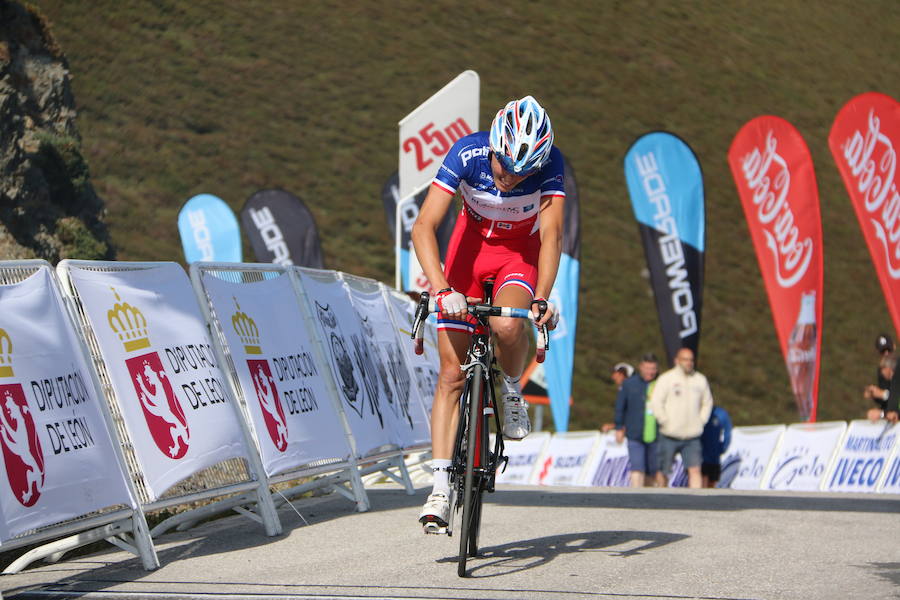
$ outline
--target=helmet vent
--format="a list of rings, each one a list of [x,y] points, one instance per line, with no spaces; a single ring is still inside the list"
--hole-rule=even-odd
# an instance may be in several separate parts
[[[528,150],[528,145],[524,143],[520,145],[518,154],[516,158],[517,162],[523,159],[527,154]]]

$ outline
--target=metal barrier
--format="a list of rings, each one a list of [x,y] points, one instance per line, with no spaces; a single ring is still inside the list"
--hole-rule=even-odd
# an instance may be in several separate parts
[[[120,504],[25,533],[3,542],[1,548],[5,551],[38,544],[38,546],[25,553],[8,566],[2,573],[10,574],[19,572],[34,561],[44,558],[56,561],[66,552],[99,540],[104,540],[124,550],[139,556],[143,567],[148,570],[159,568],[159,562],[150,534],[143,510],[140,505],[134,508]],[[23,281],[44,269],[48,270],[56,292],[60,291],[52,266],[44,260],[0,261],[0,285],[12,285]],[[115,460],[123,474],[127,473],[126,459],[115,435],[114,419],[106,403],[100,401],[98,406],[112,440]],[[104,389],[93,369],[91,355],[82,336],[74,335],[80,344],[76,350],[81,353],[90,375],[90,383],[94,396],[99,400],[104,397]],[[69,302],[60,294],[65,303],[69,322],[76,333],[78,320]],[[126,484],[132,496],[136,498],[137,494],[132,479],[125,476]]]
[[[322,354],[321,344],[304,303],[298,280],[288,268],[273,264],[215,263],[193,263],[190,269],[190,275],[203,312],[207,320],[221,364],[228,366],[228,380],[234,396],[239,402],[248,424],[254,431],[254,440],[259,445],[260,433],[255,430],[246,399],[239,381],[234,359],[224,334],[221,317],[217,315],[205,284],[208,277],[215,277],[234,284],[247,284],[287,276],[294,291],[297,310],[311,336],[316,359],[323,369],[330,369],[328,362]],[[368,510],[369,504],[360,475],[357,455],[352,434],[341,406],[331,373],[325,372],[323,378],[329,393],[329,399],[342,426],[351,452],[349,458],[336,457],[318,460],[292,468],[288,471],[269,475],[269,484],[279,484],[303,478],[313,478],[309,481],[275,492],[272,499],[278,506],[289,498],[316,489],[326,489],[337,492],[355,503],[359,511]]]
[[[404,460],[404,450],[395,444],[385,444],[378,448],[366,452],[360,451],[354,438],[354,452],[360,465],[359,474],[363,476],[380,473],[402,485],[408,494],[415,494],[415,489]],[[315,309],[308,293],[303,287],[300,274],[323,283],[342,283],[340,275],[334,271],[316,269],[294,266],[290,271],[296,282],[296,289],[302,300],[301,304],[305,310],[305,317],[313,330],[317,330],[313,320]],[[327,356],[321,337],[317,335],[319,350],[323,359]],[[329,378],[332,383],[333,392],[340,405],[338,392],[333,382],[335,378],[333,376]],[[345,412],[341,405],[341,413],[346,420]],[[326,359],[325,364],[331,364]]]
[[[151,262],[120,262],[64,260],[57,265],[57,274],[65,293],[72,303],[72,310],[81,328],[81,333],[88,346],[114,422],[114,430],[122,443],[128,469],[144,512],[158,511],[185,504],[200,503],[198,507],[181,512],[162,521],[151,530],[151,536],[156,537],[175,527],[182,531],[201,519],[231,509],[263,525],[268,536],[281,534],[281,526],[269,490],[268,481],[263,470],[252,438],[237,402],[229,395],[227,399],[233,409],[248,450],[246,459],[231,458],[198,472],[172,487],[156,500],[151,500],[146,479],[137,458],[114,391],[109,371],[101,353],[97,337],[85,312],[81,297],[69,274],[75,269],[99,272],[117,272],[156,269],[163,265],[177,263]]]

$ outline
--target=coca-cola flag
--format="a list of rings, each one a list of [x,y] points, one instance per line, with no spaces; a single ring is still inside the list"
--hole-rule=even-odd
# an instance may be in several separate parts
[[[241,211],[241,220],[258,262],[276,263],[285,266],[293,265],[324,269],[320,239],[315,221],[310,211],[300,199],[286,191],[277,189],[257,191],[247,199]]]
[[[849,194],[879,278],[895,328],[900,332],[900,195],[897,184],[897,151],[900,146],[900,103],[885,94],[870,92],[855,97],[842,108],[836,117],[829,135],[829,146]]]
[[[637,139],[629,149],[624,160],[626,178],[633,209],[643,243],[669,365],[680,348],[689,347],[698,355],[700,335],[705,254],[705,214],[702,172],[696,156],[685,142],[673,134],[659,131],[646,134]]]
[[[797,409],[801,420],[816,421],[820,364],[823,284],[822,231],[817,185],[810,153],[802,137],[790,123],[776,116],[760,116],[746,123],[734,138],[728,153],[729,164],[740,196],[768,296],[779,341],[786,364]]]

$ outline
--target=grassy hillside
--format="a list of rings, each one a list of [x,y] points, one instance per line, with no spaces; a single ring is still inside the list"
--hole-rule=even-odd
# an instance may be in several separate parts
[[[895,0],[800,2],[650,2],[646,1],[478,3],[362,2],[136,2],[39,0],[70,63],[85,153],[99,194],[107,201],[110,232],[122,260],[181,260],[175,217],[184,199],[201,192],[219,195],[237,211],[249,194],[265,186],[282,186],[306,200],[319,222],[328,266],[387,281],[393,278],[393,246],[383,220],[379,194],[384,180],[397,167],[397,121],[465,68],[475,69],[481,76],[482,129],[494,111],[509,99],[533,93],[551,113],[558,143],[576,169],[582,198],[583,254],[573,427],[591,427],[611,418],[614,389],[606,377],[610,364],[652,350],[664,356],[651,291],[641,274],[644,259],[625,184],[621,159],[635,137],[654,128],[675,132],[695,148],[705,175],[708,238],[701,369],[709,375],[714,394],[740,424],[787,422],[795,418],[790,389],[754,253],[726,157],[733,136],[747,119],[773,113],[793,123],[806,138],[818,171],[825,240],[825,315],[820,420],[856,418],[865,412],[860,390],[875,377],[874,336],[891,325],[859,228],[827,146],[827,134],[837,110],[854,95],[873,89],[900,98],[900,11]]]

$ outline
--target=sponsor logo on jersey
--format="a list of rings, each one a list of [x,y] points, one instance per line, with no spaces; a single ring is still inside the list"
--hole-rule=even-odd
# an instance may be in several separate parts
[[[463,150],[459,155],[463,165],[465,167],[470,159],[480,157],[485,157],[489,156],[490,150],[488,146],[483,146],[479,148],[469,149]]]

